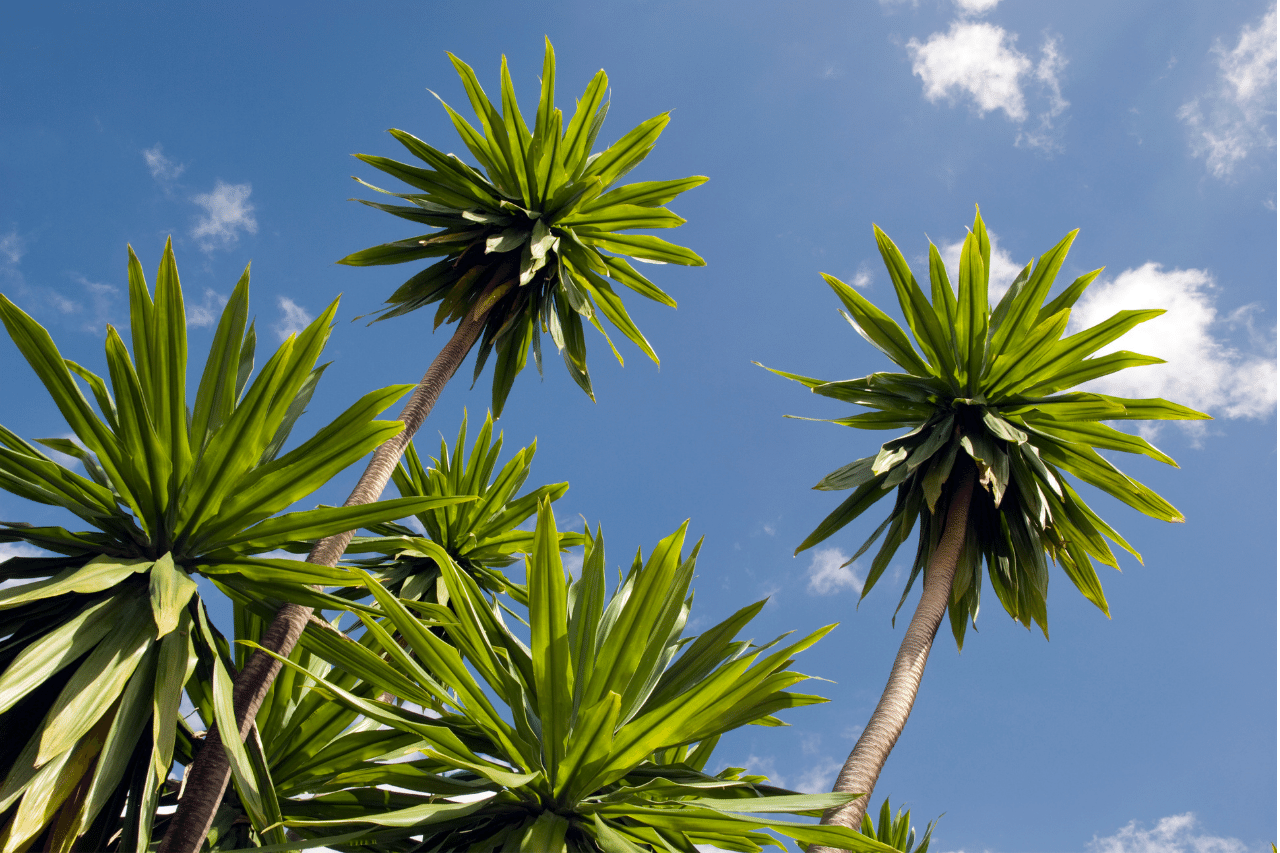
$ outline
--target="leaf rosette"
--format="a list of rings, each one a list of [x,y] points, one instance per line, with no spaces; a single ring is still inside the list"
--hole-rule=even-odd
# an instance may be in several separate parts
[[[500,109],[488,98],[471,67],[449,53],[479,124],[478,129],[441,101],[479,170],[399,129],[389,131],[422,165],[411,165],[380,156],[356,155],[364,162],[412,186],[417,192],[393,193],[359,181],[370,189],[401,199],[408,205],[361,200],[366,205],[439,230],[364,249],[339,261],[358,266],[393,264],[439,258],[395,290],[376,319],[389,319],[438,302],[434,326],[470,315],[485,318],[475,372],[477,379],[491,353],[496,353],[492,398],[495,416],[500,415],[515,377],[524,368],[530,349],[541,373],[541,332],[548,333],[577,385],[593,396],[586,360],[583,320],[604,334],[620,364],[622,359],[600,320],[605,319],[657,363],[658,357],[629,315],[613,284],[675,308],[675,301],[628,262],[704,266],[698,254],[653,235],[622,232],[674,228],[686,222],[664,206],[681,193],[707,181],[702,176],[619,185],[619,181],[649,154],[670,118],[667,112],[645,121],[600,153],[591,151],[606,116],[608,79],[603,69],[590,81],[567,124],[554,103],[555,56],[547,39],[537,108],[531,129],[522,117],[506,62],[502,59]]]
[[[934,553],[964,465],[973,467],[978,485],[970,505],[966,535],[955,572],[948,610],[955,640],[962,645],[967,625],[977,618],[984,562],[992,588],[1007,612],[1028,627],[1034,622],[1047,634],[1048,559],[1057,563],[1086,598],[1110,615],[1093,562],[1120,568],[1107,539],[1140,559],[1140,555],[1082,499],[1065,475],[1069,474],[1149,516],[1168,522],[1183,522],[1183,515],[1161,496],[1117,469],[1099,450],[1140,454],[1176,467],[1175,461],[1139,436],[1116,429],[1104,422],[1203,419],[1210,416],[1162,399],[1132,399],[1070,389],[1126,368],[1162,363],[1163,359],[1121,350],[1095,355],[1138,324],[1159,316],[1163,310],[1125,310],[1096,325],[1064,337],[1073,306],[1102,270],[1080,276],[1050,300],[1048,296],[1077,232],[1073,231],[1037,260],[1027,264],[993,309],[988,302],[991,245],[979,212],[961,250],[957,290],[953,288],[937,247],[929,246],[930,296],[922,291],[898,247],[877,227],[874,234],[912,338],[892,319],[854,289],[828,274],[823,276],[848,311],[842,313],[856,332],[898,365],[903,372],[877,372],[861,378],[831,382],[774,370],[819,394],[871,410],[830,422],[862,429],[910,431],[881,445],[879,453],[853,461],[822,478],[815,489],[853,491],[799,546],[797,553],[830,537],[883,498],[894,494],[893,510],[848,562],[852,563],[884,535],[861,592],[866,596],[919,522],[919,544],[902,602]]]
[[[801,842],[883,853],[894,849],[852,830],[779,819],[778,815],[820,816],[822,810],[855,799],[855,794],[797,795],[734,767],[713,775],[704,769],[720,736],[743,725],[783,726],[775,713],[827,700],[787,690],[808,677],[788,669],[795,654],[816,643],[833,625],[786,644],[785,636],[759,646],[736,637],[765,603],[747,606],[697,637],[682,637],[692,603],[690,589],[698,548],[683,555],[685,526],[660,542],[646,560],[638,551],[631,568],[608,595],[602,534],[587,538],[581,575],[571,583],[565,575],[551,503],[543,499],[527,567],[529,643],[523,642],[503,621],[501,608],[438,546],[434,545],[451,606],[400,600],[366,577],[379,611],[358,613],[378,654],[368,664],[367,677],[391,685],[404,706],[359,698],[332,681],[317,680],[315,689],[391,729],[422,736],[424,757],[451,767],[438,784],[466,782],[476,787],[471,797],[440,796],[416,806],[325,820],[285,820],[286,826],[351,834],[364,826],[368,841],[421,836],[423,850],[694,851],[696,843],[749,852],[780,844],[765,828]]]
[[[518,450],[503,466],[498,466],[503,443],[501,431],[494,437],[492,415],[487,416],[468,454],[466,413],[452,449],[442,437],[439,455],[426,467],[412,442],[391,477],[402,497],[472,497],[472,501],[433,508],[414,515],[426,536],[400,523],[386,522],[369,527],[374,536],[354,538],[347,550],[349,564],[364,569],[397,598],[448,603],[448,594],[428,540],[443,549],[459,568],[469,573],[485,591],[504,594],[527,606],[527,587],[508,578],[502,570],[533,549],[534,530],[524,528],[543,500],[558,501],[568,491],[568,482],[542,485],[522,495],[516,495],[528,478],[538,443]],[[559,532],[561,550],[584,544],[584,535],[571,532]],[[358,600],[369,595],[363,584],[337,593]],[[359,554],[377,554],[358,560]]]
[[[128,269],[132,354],[115,328],[107,326],[108,380],[63,357],[44,328],[0,294],[0,321],[57,406],[75,439],[39,439],[38,444],[78,459],[86,475],[75,472],[11,431],[0,426],[0,488],[26,499],[65,510],[93,529],[84,531],[0,522],[0,542],[23,542],[59,556],[9,559],[0,565],[0,593],[0,754],[0,850],[17,850],[48,829],[48,849],[105,848],[104,831],[125,815],[122,846],[147,847],[153,811],[176,753],[190,758],[194,734],[177,713],[181,697],[200,665],[209,666],[219,652],[193,577],[199,574],[229,593],[269,604],[282,600],[328,603],[322,588],[351,583],[351,571],[263,555],[296,538],[317,538],[469,498],[404,498],[371,505],[282,512],[401,429],[402,424],[374,419],[410,386],[371,391],[309,439],[283,454],[284,445],[325,370],[316,366],[336,313],[337,301],[302,331],[286,339],[252,380],[256,336],[248,318],[248,271],[238,281],[220,319],[193,403],[188,409],[186,317],[174,254],[166,244],[153,297],[131,248]],[[98,406],[95,412],[82,390],[82,381]]]

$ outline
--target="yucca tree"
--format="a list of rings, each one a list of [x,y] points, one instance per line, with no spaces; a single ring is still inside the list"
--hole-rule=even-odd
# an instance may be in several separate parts
[[[1021,272],[993,310],[988,303],[989,240],[979,213],[962,247],[957,290],[953,290],[936,246],[929,247],[931,298],[921,290],[897,246],[876,227],[876,241],[919,353],[899,325],[855,290],[831,276],[823,276],[840,299],[855,330],[905,371],[832,382],[773,371],[807,386],[815,393],[873,410],[832,422],[862,429],[910,429],[872,455],[854,461],[826,476],[815,489],[854,491],[796,548],[798,553],[828,538],[886,496],[895,495],[893,509],[853,557],[861,556],[883,533],[885,540],[871,564],[862,594],[867,595],[918,522],[918,547],[902,600],[923,571],[923,591],[880,701],[839,776],[835,790],[870,793],[910,711],[937,627],[948,609],[957,645],[977,614],[984,562],[993,590],[1008,613],[1028,627],[1034,621],[1047,634],[1047,557],[1060,565],[1077,589],[1109,616],[1093,561],[1119,568],[1107,538],[1137,557],[1138,553],[1086,504],[1065,476],[1069,474],[1156,519],[1179,523],[1184,517],[1164,499],[1120,471],[1096,451],[1128,451],[1174,465],[1174,461],[1144,439],[1106,425],[1104,421],[1208,418],[1203,414],[1161,399],[1128,399],[1069,389],[1125,368],[1160,363],[1161,359],[1123,351],[1092,357],[1136,325],[1164,313],[1160,310],[1127,310],[1064,339],[1072,307],[1101,270],[1082,275],[1051,300],[1045,301],[1076,234],[1075,230]],[[855,827],[861,820],[865,797],[828,814],[824,821]]]
[[[392,479],[402,497],[474,497],[471,501],[416,514],[426,536],[400,523],[388,522],[369,527],[375,536],[355,537],[347,550],[347,563],[367,570],[386,589],[399,598],[447,603],[441,572],[425,543],[427,539],[440,547],[486,591],[508,595],[520,604],[527,605],[527,587],[508,578],[502,570],[531,550],[535,533],[521,526],[535,515],[542,500],[558,501],[568,490],[568,482],[544,485],[517,497],[531,470],[537,442],[518,450],[500,469],[498,465],[503,443],[502,433],[494,437],[492,416],[488,414],[468,454],[467,418],[465,414],[452,450],[442,437],[439,453],[426,468],[411,441]],[[583,534],[559,532],[561,550],[583,544]],[[369,596],[363,585],[334,593],[358,599]],[[377,554],[361,560],[359,554]]]
[[[355,252],[339,262],[357,266],[394,264],[441,258],[406,281],[388,300],[377,319],[386,320],[439,302],[433,325],[460,321],[452,340],[458,362],[446,367],[451,372],[477,341],[481,344],[474,373],[478,378],[491,352],[496,354],[492,394],[494,414],[499,417],[516,375],[524,368],[530,349],[541,372],[541,332],[548,332],[575,382],[591,396],[583,322],[591,322],[609,341],[601,316],[657,363],[656,354],[631,319],[609,280],[673,308],[676,302],[626,260],[703,266],[698,254],[652,235],[619,232],[674,228],[686,221],[663,206],[683,192],[705,182],[705,176],[618,186],[618,182],[648,155],[668,122],[667,112],[645,121],[602,152],[591,153],[607,112],[608,77],[601,69],[589,83],[566,127],[554,100],[556,65],[550,40],[546,41],[540,93],[532,130],[521,115],[504,56],[501,65],[501,111],[488,99],[471,67],[449,53],[480,125],[479,130],[441,101],[480,171],[400,130],[389,131],[420,163],[411,165],[380,156],[356,155],[363,161],[409,185],[417,192],[394,193],[360,182],[371,189],[405,200],[408,206],[361,200],[367,205],[440,230]]]
[[[399,130],[391,132],[423,166],[363,155],[361,159],[418,190],[398,195],[409,205],[368,204],[437,230],[357,252],[341,262],[353,265],[395,264],[440,257],[393,292],[380,320],[439,302],[434,325],[456,320],[455,332],[431,364],[402,413],[404,431],[380,447],[346,503],[354,505],[378,499],[409,440],[428,415],[443,388],[478,341],[477,377],[494,351],[493,410],[499,416],[516,375],[524,368],[530,348],[541,368],[541,330],[547,330],[573,378],[590,395],[583,318],[606,335],[602,315],[654,361],[658,358],[630,317],[609,280],[672,307],[676,302],[626,261],[704,265],[696,253],[652,235],[619,232],[676,227],[685,221],[663,207],[680,193],[706,181],[703,177],[619,185],[619,181],[648,155],[670,117],[665,113],[642,123],[602,152],[591,152],[607,111],[607,78],[602,70],[593,77],[567,125],[554,103],[555,58],[547,40],[539,99],[532,130],[522,117],[504,57],[501,67],[501,110],[487,97],[470,67],[450,54],[480,125],[479,130],[444,105],[478,169]],[[218,750],[202,750],[186,787],[193,804],[184,802],[163,850],[194,853],[230,775],[225,759]],[[245,693],[244,714],[251,718],[279,668],[271,657],[254,656],[236,680],[238,691]],[[287,656],[307,622],[311,609],[299,604],[285,606],[262,640],[265,647]],[[335,566],[350,541],[350,533],[321,542],[308,559]]]
[[[221,317],[193,403],[188,402],[186,319],[172,247],[165,245],[153,298],[131,248],[128,269],[132,354],[116,330],[108,325],[106,347],[109,381],[62,357],[47,331],[0,294],[0,320],[62,414],[75,439],[42,439],[39,443],[80,460],[87,477],[71,470],[7,429],[0,427],[0,487],[25,499],[66,510],[93,529],[79,532],[7,522],[0,525],[0,541],[28,543],[60,556],[10,559],[0,565],[0,581],[28,580],[0,591],[0,832],[0,851],[23,850],[39,837],[48,850],[99,849],[105,840],[101,830],[125,815],[121,848],[147,848],[153,808],[177,750],[189,760],[193,735],[176,713],[182,694],[201,658],[211,654],[205,613],[193,575],[261,600],[315,600],[309,585],[345,583],[347,570],[260,556],[294,537],[312,538],[392,518],[458,498],[415,498],[351,508],[324,508],[278,515],[402,427],[373,418],[409,389],[397,386],[369,393],[309,440],[281,456],[281,449],[324,369],[315,367],[336,312],[336,303],[277,350],[251,383],[256,338],[248,319],[248,272],[239,280]],[[98,405],[95,412],[80,388],[83,380]]]
[[[415,790],[439,793],[433,801],[406,808],[359,811],[340,819],[285,820],[286,826],[328,830],[348,839],[363,827],[369,838],[383,841],[422,835],[421,850],[694,851],[695,843],[748,852],[778,841],[758,830],[768,828],[807,844],[827,843],[858,851],[893,850],[852,830],[774,819],[767,814],[819,815],[823,808],[852,799],[850,794],[802,795],[772,787],[734,767],[712,776],[704,769],[720,736],[745,724],[782,725],[774,713],[826,700],[786,690],[807,677],[787,669],[795,654],[813,644],[834,625],[778,648],[781,638],[759,646],[735,638],[765,603],[751,604],[697,637],[682,637],[692,602],[689,590],[698,549],[683,555],[684,526],[658,544],[646,561],[638,552],[630,571],[608,596],[603,538],[598,530],[586,543],[581,576],[570,584],[560,559],[559,538],[548,500],[540,505],[534,545],[527,561],[529,645],[505,625],[499,609],[441,547],[432,545],[452,606],[399,600],[366,575],[381,612],[357,614],[388,660],[368,664],[384,683],[400,682],[395,694],[424,712],[356,697],[336,684],[318,680],[317,689],[381,724],[428,741],[424,756],[452,768],[447,774],[422,773]],[[456,798],[460,785],[471,786],[465,802]],[[408,641],[405,649],[391,636],[392,629]]]

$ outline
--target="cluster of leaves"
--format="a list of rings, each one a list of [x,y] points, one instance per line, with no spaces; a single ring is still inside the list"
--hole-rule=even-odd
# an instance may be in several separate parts
[[[931,299],[921,290],[899,249],[876,227],[878,245],[919,352],[898,324],[854,289],[830,276],[824,276],[847,310],[845,317],[857,332],[906,371],[832,382],[773,371],[808,386],[812,392],[873,410],[832,422],[862,429],[912,429],[883,445],[876,455],[855,460],[826,476],[815,489],[854,491],[801,544],[797,552],[823,541],[884,497],[897,492],[892,512],[853,557],[861,556],[882,534],[886,537],[871,566],[862,594],[867,595],[919,520],[920,542],[902,600],[929,560],[938,541],[962,466],[975,466],[980,487],[970,505],[967,533],[955,575],[948,614],[958,645],[978,611],[983,561],[995,593],[1008,613],[1029,627],[1033,620],[1046,634],[1047,555],[1061,566],[1076,587],[1105,613],[1108,607],[1092,561],[1119,568],[1107,538],[1137,557],[1137,552],[1084,502],[1062,473],[1068,473],[1148,515],[1166,521],[1183,521],[1182,515],[1163,498],[1118,470],[1097,449],[1142,454],[1172,465],[1174,461],[1144,439],[1101,423],[1110,420],[1199,419],[1209,416],[1161,399],[1130,399],[1066,389],[1128,367],[1160,363],[1161,359],[1125,351],[1092,357],[1136,325],[1164,313],[1160,310],[1122,311],[1102,323],[1063,338],[1073,306],[1102,270],[1083,274],[1051,300],[1045,301],[1075,236],[1074,231],[1020,273],[993,310],[987,300],[991,243],[979,213],[961,251],[958,290],[953,290],[938,250],[929,244]]]
[[[607,76],[600,70],[588,85],[567,125],[554,103],[555,57],[548,39],[544,58],[540,97],[532,130],[522,118],[504,56],[501,69],[501,111],[489,100],[470,66],[450,54],[480,125],[479,131],[445,103],[444,107],[481,171],[401,130],[390,131],[425,167],[376,156],[358,155],[361,160],[419,190],[399,194],[364,185],[410,203],[403,205],[364,201],[367,205],[440,230],[365,249],[339,262],[359,266],[403,263],[429,258],[441,259],[410,278],[389,298],[378,319],[398,316],[438,302],[435,326],[469,315],[486,318],[474,374],[478,378],[491,352],[498,353],[493,382],[493,411],[499,416],[516,375],[524,368],[530,348],[541,373],[541,331],[548,331],[575,382],[591,395],[582,322],[587,319],[607,338],[601,315],[657,363],[657,356],[624,307],[610,280],[673,308],[676,302],[626,261],[704,265],[698,254],[653,235],[618,232],[678,227],[686,221],[664,207],[680,193],[706,182],[702,177],[614,186],[648,155],[670,118],[665,113],[642,123],[602,152],[590,152],[607,112]]]
[[[694,850],[695,843],[748,852],[777,841],[759,830],[767,827],[800,841],[865,851],[892,850],[852,830],[779,820],[766,815],[788,813],[816,816],[855,795],[795,795],[731,768],[712,776],[703,769],[721,735],[745,724],[780,725],[775,712],[826,700],[786,690],[807,677],[787,669],[793,656],[828,632],[833,625],[776,649],[782,638],[759,646],[735,638],[765,603],[750,605],[696,638],[682,638],[691,603],[689,590],[698,548],[683,556],[684,527],[658,544],[646,561],[638,552],[631,569],[608,597],[602,534],[587,538],[581,577],[569,584],[560,556],[560,540],[548,499],[540,504],[532,552],[527,559],[529,644],[507,627],[500,608],[440,546],[429,542],[451,606],[397,598],[367,574],[364,581],[379,607],[358,612],[373,651],[361,669],[406,703],[403,707],[362,697],[333,681],[318,678],[316,688],[365,718],[420,739],[424,760],[401,785],[424,793],[419,804],[381,811],[366,809],[339,818],[285,819],[286,826],[351,833],[363,824],[379,827],[370,838],[384,842],[421,835],[423,850]],[[309,675],[299,663],[287,662],[300,676]]]
[[[447,603],[449,599],[429,543],[443,549],[457,566],[468,572],[485,591],[507,594],[522,605],[528,604],[525,586],[511,581],[501,570],[532,549],[534,532],[522,528],[543,500],[557,501],[568,491],[568,482],[544,485],[518,497],[514,496],[529,477],[537,442],[516,452],[500,469],[496,469],[502,446],[501,432],[494,439],[492,414],[488,414],[470,452],[466,454],[467,418],[465,413],[452,453],[443,437],[439,456],[426,468],[412,443],[392,476],[402,497],[473,497],[472,501],[431,509],[415,516],[425,532],[425,537],[402,524],[390,522],[369,526],[375,536],[354,538],[346,554],[377,553],[378,557],[350,562],[370,572],[381,585],[399,598]],[[585,538],[581,534],[561,532],[560,549],[581,545]],[[363,585],[337,593],[359,599],[369,594]]]
[[[863,816],[860,830],[863,835],[873,838],[903,853],[927,853],[936,820],[927,825],[918,845],[915,841],[915,830],[911,823],[910,810],[900,808],[895,816],[887,797],[882,804],[877,821],[873,822],[869,810]]]
[[[11,559],[0,565],[0,581],[27,581],[0,591],[0,761],[0,850],[19,850],[45,832],[48,849],[69,850],[81,834],[105,847],[123,811],[127,816],[117,844],[145,849],[157,800],[175,754],[190,759],[193,734],[176,712],[184,689],[196,696],[195,673],[217,656],[193,574],[205,575],[222,589],[265,602],[315,599],[311,586],[347,583],[350,571],[257,555],[297,538],[317,538],[461,499],[413,497],[358,507],[317,509],[279,514],[401,429],[400,423],[373,420],[408,388],[372,391],[296,449],[280,454],[323,369],[316,366],[336,310],[336,303],[299,334],[287,339],[252,380],[256,336],[248,326],[248,272],[235,287],[220,320],[193,404],[188,411],[186,320],[176,262],[166,244],[153,298],[132,249],[128,269],[132,355],[115,329],[107,327],[108,381],[60,355],[46,330],[1,295],[0,320],[62,413],[76,439],[43,439],[40,444],[80,460],[87,476],[74,472],[7,429],[0,427],[0,487],[29,500],[66,510],[94,529],[81,532],[11,523],[0,526],[0,542],[24,542],[62,556]],[[92,409],[76,378],[87,384],[99,410]]]

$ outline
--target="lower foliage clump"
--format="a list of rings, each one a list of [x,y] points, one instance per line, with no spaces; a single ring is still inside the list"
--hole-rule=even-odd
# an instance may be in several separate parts
[[[758,646],[736,637],[764,604],[749,605],[696,638],[682,638],[692,602],[689,591],[698,549],[683,555],[684,527],[660,542],[645,561],[638,552],[630,570],[608,595],[602,534],[587,537],[582,571],[577,580],[567,581],[549,501],[543,501],[527,562],[528,644],[505,622],[500,607],[437,545],[430,543],[450,605],[399,599],[365,575],[378,607],[358,609],[369,680],[386,686],[398,702],[373,700],[288,660],[295,676],[315,678],[315,690],[386,728],[417,739],[423,758],[405,765],[383,810],[363,805],[346,816],[285,818],[283,825],[305,833],[325,833],[314,843],[370,843],[408,850],[694,851],[699,843],[745,852],[780,843],[765,828],[807,844],[820,843],[864,852],[894,849],[852,830],[780,819],[778,815],[812,816],[854,798],[847,794],[804,795],[781,789],[738,768],[707,772],[711,752],[722,735],[745,724],[781,725],[776,712],[826,700],[787,690],[808,677],[788,669],[794,655],[813,644],[833,625],[784,645],[781,638]],[[315,799],[337,806],[337,797]]]

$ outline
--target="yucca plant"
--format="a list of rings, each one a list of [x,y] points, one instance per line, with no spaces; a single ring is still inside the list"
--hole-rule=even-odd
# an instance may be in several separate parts
[[[776,712],[826,700],[786,691],[807,677],[787,669],[795,655],[828,633],[832,625],[779,648],[781,638],[759,646],[735,638],[765,602],[744,608],[700,636],[681,638],[692,603],[689,591],[698,549],[683,555],[684,526],[661,542],[646,560],[639,554],[610,597],[607,588],[603,539],[599,531],[586,543],[581,576],[570,584],[562,565],[553,512],[545,499],[539,508],[534,547],[527,561],[529,645],[519,640],[475,581],[437,546],[433,546],[453,608],[396,599],[368,576],[366,581],[382,612],[358,614],[388,660],[369,667],[385,669],[382,682],[402,681],[395,693],[425,713],[357,697],[335,684],[318,681],[317,689],[386,726],[427,739],[426,756],[453,768],[432,784],[468,784],[486,795],[461,801],[446,791],[432,803],[332,820],[286,820],[285,825],[349,833],[365,825],[372,840],[422,836],[421,850],[694,851],[696,843],[749,852],[776,842],[766,827],[806,844],[820,842],[858,851],[893,850],[849,829],[774,819],[775,814],[811,815],[854,798],[849,794],[802,795],[772,787],[734,767],[713,776],[704,769],[720,735],[746,724],[781,725]],[[392,629],[408,641],[405,649],[391,635]]]
[[[475,500],[416,514],[426,536],[398,522],[385,522],[368,528],[375,536],[355,537],[347,550],[349,564],[368,570],[383,587],[399,598],[447,603],[441,572],[423,539],[436,543],[486,591],[507,595],[527,606],[527,587],[508,578],[502,570],[532,549],[534,532],[521,526],[536,514],[539,502],[559,500],[568,490],[568,482],[544,485],[516,498],[529,475],[538,443],[518,450],[500,469],[498,465],[503,442],[502,433],[494,437],[492,416],[488,414],[468,454],[466,411],[452,450],[442,437],[439,454],[425,468],[412,442],[392,477],[401,497],[473,496]],[[583,534],[560,532],[560,549],[583,545]],[[369,592],[363,585],[334,593],[363,599]],[[362,559],[353,556],[361,554],[379,555]]]
[[[642,123],[602,152],[591,153],[607,112],[608,77],[601,69],[589,83],[566,127],[554,100],[556,60],[548,38],[543,61],[540,98],[531,130],[521,115],[505,57],[501,65],[501,111],[488,99],[471,67],[449,53],[480,125],[479,130],[441,101],[480,171],[400,130],[389,131],[420,163],[408,164],[379,156],[357,155],[363,161],[413,187],[417,192],[391,193],[360,181],[366,187],[410,202],[400,205],[361,200],[364,204],[440,230],[355,252],[339,262],[360,267],[441,258],[405,282],[388,300],[377,319],[389,319],[439,302],[433,325],[462,320],[455,334],[461,359],[479,339],[475,376],[479,376],[491,352],[496,354],[492,408],[499,417],[516,375],[524,368],[530,348],[541,372],[541,332],[548,332],[575,382],[591,396],[583,323],[588,320],[609,340],[601,315],[656,363],[656,354],[631,319],[609,280],[673,308],[676,302],[626,261],[704,265],[698,254],[651,235],[618,232],[673,228],[686,221],[664,207],[680,193],[706,182],[704,176],[617,186],[618,182],[648,155],[670,118],[667,112]]]
[[[1102,421],[1198,419],[1209,416],[1161,399],[1129,399],[1068,389],[1125,368],[1160,363],[1161,359],[1123,351],[1092,357],[1136,325],[1164,313],[1160,310],[1126,310],[1091,328],[1063,338],[1073,306],[1101,270],[1082,275],[1050,301],[1046,299],[1076,234],[1075,230],[1021,272],[993,310],[988,301],[989,240],[979,212],[961,250],[957,292],[934,245],[929,252],[931,299],[922,292],[898,248],[876,227],[876,241],[919,353],[899,326],[852,287],[823,275],[848,311],[846,317],[857,332],[905,371],[831,382],[775,371],[808,387],[815,393],[872,409],[832,422],[862,429],[910,429],[871,456],[855,460],[826,476],[815,489],[854,491],[796,548],[798,553],[828,538],[889,494],[896,495],[891,512],[849,562],[860,556],[883,534],[885,539],[870,567],[861,595],[868,594],[919,521],[918,547],[901,601],[923,571],[924,588],[882,698],[839,776],[836,790],[870,792],[911,708],[937,627],[948,609],[957,645],[977,614],[984,562],[993,590],[1008,613],[1029,627],[1033,621],[1047,634],[1047,557],[1060,565],[1077,588],[1105,613],[1110,614],[1092,561],[1119,568],[1106,538],[1138,557],[1137,552],[1084,502],[1064,475],[1069,474],[1156,519],[1179,523],[1184,517],[1163,498],[1118,470],[1098,450],[1138,453],[1172,465],[1173,460],[1140,437],[1117,430]],[[825,819],[856,827],[865,808],[865,798]]]
[[[910,809],[900,808],[895,816],[892,811],[887,797],[882,804],[877,821],[873,823],[869,813],[863,815],[860,830],[863,835],[873,838],[903,853],[927,853],[929,846],[932,832],[936,825],[937,820],[928,824],[918,846],[915,841],[915,829],[911,823]]]
[[[607,111],[607,77],[601,70],[589,84],[567,125],[554,102],[555,58],[547,40],[539,101],[532,130],[522,117],[504,57],[501,72],[501,111],[488,99],[471,68],[450,54],[479,122],[479,130],[445,105],[478,169],[403,132],[391,131],[423,166],[363,155],[362,159],[419,191],[400,195],[409,205],[368,204],[437,230],[357,252],[341,262],[354,265],[394,264],[432,258],[441,259],[410,278],[390,298],[380,320],[439,302],[434,325],[456,320],[457,328],[428,369],[400,416],[405,431],[380,447],[346,503],[366,503],[378,499],[405,448],[468,353],[479,342],[476,377],[494,351],[493,411],[499,416],[516,375],[524,368],[530,348],[541,367],[541,330],[547,330],[573,378],[590,395],[582,318],[604,331],[601,315],[656,361],[657,356],[629,316],[610,280],[667,305],[676,302],[629,264],[627,257],[646,262],[704,265],[697,254],[652,235],[617,232],[676,227],[685,221],[663,207],[680,193],[706,181],[700,177],[617,186],[620,180],[647,156],[670,117],[666,113],[644,122],[602,152],[591,153]],[[209,753],[193,767],[187,786],[205,806],[182,806],[163,853],[196,853],[217,798],[203,793],[224,787],[230,771],[220,753]],[[270,657],[254,656],[235,682],[252,694],[244,709],[251,718],[279,669]],[[283,609],[263,645],[287,657],[311,613],[306,607]],[[309,560],[335,566],[350,541],[350,531],[317,544]]]
[[[299,334],[286,340],[251,382],[256,340],[248,316],[248,272],[237,283],[218,326],[194,401],[188,409],[186,321],[176,263],[167,243],[158,273],[154,301],[131,248],[128,266],[132,355],[115,328],[107,326],[108,381],[60,355],[48,332],[0,294],[0,321],[59,409],[76,439],[42,439],[40,444],[79,459],[87,476],[72,471],[7,429],[0,427],[0,488],[38,503],[64,509],[93,529],[79,532],[7,522],[0,525],[0,541],[28,543],[60,556],[11,559],[0,565],[0,581],[28,580],[0,593],[0,851],[24,850],[39,837],[48,850],[89,849],[105,839],[98,830],[126,815],[120,847],[146,849],[152,812],[177,748],[189,757],[193,740],[176,712],[184,689],[207,646],[204,611],[193,574],[263,600],[317,601],[309,586],[345,584],[349,571],[260,555],[295,537],[313,538],[411,513],[456,498],[411,498],[359,507],[314,509],[278,515],[401,428],[373,418],[408,388],[374,390],[293,451],[280,453],[324,368],[315,368],[333,319],[336,303]],[[99,408],[95,413],[76,378],[87,385]]]

